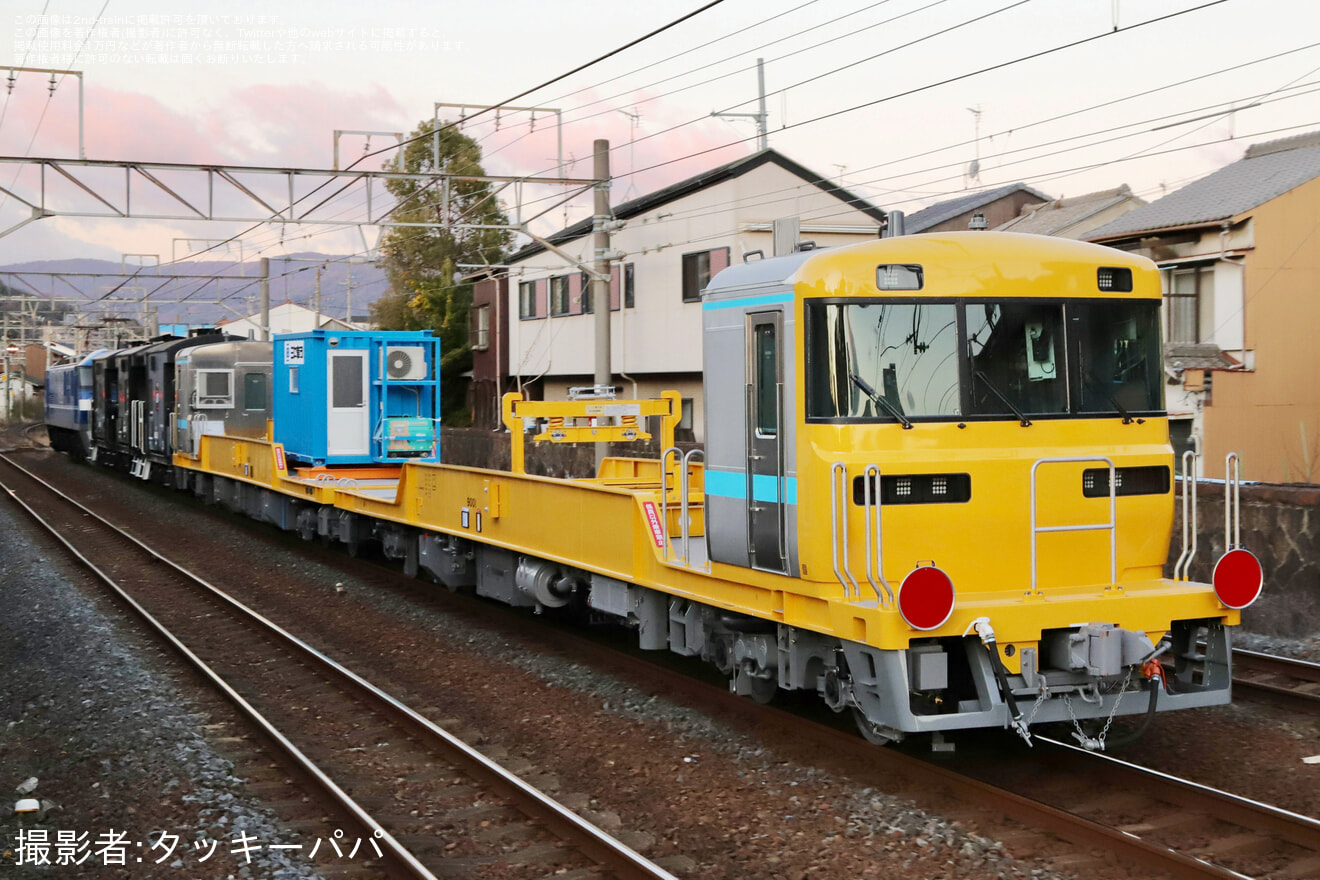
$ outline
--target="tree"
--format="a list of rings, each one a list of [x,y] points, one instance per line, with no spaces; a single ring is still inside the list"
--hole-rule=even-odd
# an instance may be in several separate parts
[[[399,179],[386,181],[386,186],[399,202],[392,219],[402,223],[436,223],[431,227],[392,227],[381,237],[379,265],[384,269],[392,289],[371,306],[373,320],[383,329],[432,329],[441,335],[442,418],[458,416],[465,411],[465,390],[460,375],[472,367],[467,331],[472,286],[455,282],[456,263],[499,263],[514,237],[510,230],[495,228],[454,228],[459,224],[492,227],[509,225],[489,182],[451,179],[447,188],[440,182]],[[388,170],[412,173],[439,173],[482,176],[481,151],[476,142],[453,127],[442,125],[439,134],[439,160],[437,164],[433,122],[424,119],[403,151],[389,164]]]

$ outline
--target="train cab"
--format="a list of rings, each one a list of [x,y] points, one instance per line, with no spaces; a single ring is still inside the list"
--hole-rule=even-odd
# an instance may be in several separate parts
[[[1228,701],[1227,688],[1201,686],[1229,662],[1224,624],[1238,621],[1209,588],[1163,579],[1173,517],[1173,459],[1164,407],[1158,271],[1144,259],[1095,245],[1035,236],[971,232],[891,238],[829,251],[810,251],[733,266],[714,277],[702,296],[707,442],[705,471],[706,539],[711,561],[795,579],[793,602],[826,602],[835,619],[851,608],[893,612],[831,623],[856,637],[843,645],[857,707],[877,728],[904,731],[985,724],[992,710],[986,693],[1082,693],[1158,653],[1161,640],[1184,645],[1209,633],[1207,653],[1179,668],[1180,698],[1200,704]],[[980,649],[988,632],[994,663]],[[1064,711],[1047,701],[1047,718]],[[912,691],[912,703],[888,696]],[[996,663],[1011,680],[998,684]],[[1108,598],[1125,597],[1121,612]]]

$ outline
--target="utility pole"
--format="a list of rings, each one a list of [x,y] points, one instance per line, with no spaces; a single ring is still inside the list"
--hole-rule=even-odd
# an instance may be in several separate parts
[[[610,325],[611,316],[609,282],[609,264],[610,234],[608,224],[610,217],[610,179],[609,140],[597,139],[594,143],[593,175],[595,179],[593,221],[593,276],[591,281],[592,303],[595,314],[595,386],[612,385]],[[607,443],[595,443],[597,473],[608,452]]]
[[[768,113],[766,107],[766,97],[764,73],[764,58],[757,58],[759,108],[757,113],[713,112],[709,115],[713,117],[728,118],[746,118],[754,120],[757,124],[758,138],[757,142],[758,150],[764,150],[768,148]]]
[[[319,327],[321,323],[320,319],[321,313],[321,289],[322,267],[316,269],[314,302],[315,320],[316,326]]]
[[[269,271],[269,258],[262,257],[260,261],[260,341],[268,341],[270,337]]]
[[[352,261],[350,260],[347,266],[346,280],[344,283],[346,287],[346,311],[345,320],[351,327],[352,323],[352,309],[351,305],[352,299]]]
[[[4,313],[3,326],[4,364],[5,398],[5,419],[6,425],[12,421],[12,380],[10,368],[9,339],[9,313],[7,309]]]

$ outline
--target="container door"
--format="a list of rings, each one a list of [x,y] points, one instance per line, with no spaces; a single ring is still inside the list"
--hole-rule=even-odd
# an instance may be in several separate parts
[[[783,386],[781,341],[782,333],[781,312],[748,314],[748,325],[747,488],[749,543],[754,568],[778,572],[785,572],[784,535],[785,531],[784,460],[781,442],[781,424],[783,408]]]
[[[328,377],[327,456],[349,456],[368,455],[370,451],[370,438],[368,405],[367,362],[368,352],[364,350],[350,350],[328,352]]]

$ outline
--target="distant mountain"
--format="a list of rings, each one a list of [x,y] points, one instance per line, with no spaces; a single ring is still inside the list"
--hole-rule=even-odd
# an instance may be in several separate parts
[[[111,312],[138,317],[146,305],[156,309],[159,323],[203,324],[255,313],[259,307],[259,261],[251,260],[241,266],[237,262],[193,260],[174,264],[161,269],[128,267],[122,275],[119,263],[91,258],[21,262],[0,266],[0,282],[17,294],[30,294],[33,289],[59,297],[85,297],[72,304],[83,315]],[[270,259],[270,301],[273,306],[289,301],[310,307],[314,305],[317,269],[321,268],[321,311],[335,317],[346,318],[349,307],[349,281],[351,273],[351,310],[356,315],[367,315],[369,305],[389,289],[384,272],[369,263],[347,263],[347,258],[309,252]],[[222,276],[218,282],[198,278],[170,278],[171,274],[195,276]],[[13,273],[65,273],[58,279],[42,275]]]

